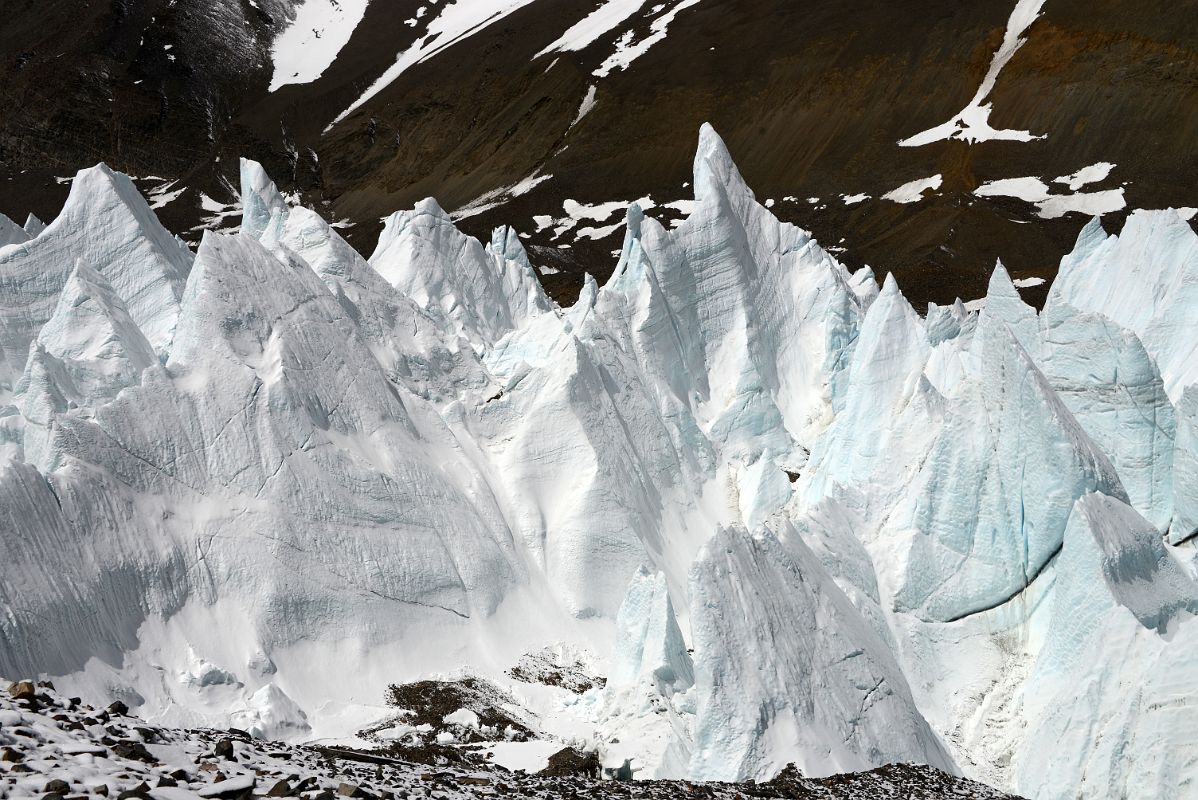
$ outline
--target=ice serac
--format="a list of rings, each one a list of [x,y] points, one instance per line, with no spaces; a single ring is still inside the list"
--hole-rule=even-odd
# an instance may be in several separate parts
[[[943,400],[922,374],[931,352],[924,326],[902,294],[892,274],[888,275],[879,295],[865,315],[848,373],[843,405],[828,431],[818,440],[800,483],[800,491],[809,506],[826,497],[834,497],[869,520],[878,520],[891,508],[907,485],[908,469],[919,463],[930,446],[942,412]],[[868,494],[859,488],[868,485]]]
[[[644,681],[655,687],[662,696],[669,697],[675,692],[688,690],[694,683],[693,664],[675,616],[664,574],[641,568],[634,576],[616,618],[618,640],[609,682],[618,686]]]
[[[1175,483],[1173,471],[1176,427],[1174,410],[1155,365],[1135,334],[1106,318],[1056,305],[1045,311],[1041,367],[1046,378],[1077,421],[1110,460],[1118,474],[1133,507],[1162,531],[1168,529],[1173,514]]]
[[[112,399],[123,389],[137,384],[142,371],[159,362],[152,347],[130,316],[123,302],[104,277],[80,261],[75,267],[61,293],[54,313],[38,334],[24,372],[14,391],[14,401],[26,422],[24,433],[24,459],[46,472],[52,471],[58,464],[51,441],[58,414],[89,413],[91,409]]]
[[[284,741],[308,734],[311,729],[305,713],[282,689],[272,682],[264,686],[248,698],[243,709],[235,710],[231,716],[236,725],[257,739],[269,741]]]
[[[985,313],[992,318],[1003,321],[1024,350],[1035,359],[1040,356],[1040,323],[1035,309],[1023,301],[1004,266],[998,261],[992,273],[985,299]]]
[[[397,212],[388,218],[370,263],[390,284],[412,299],[422,308],[437,313],[451,323],[451,332],[466,339],[477,351],[482,352],[507,333],[523,325],[531,318],[548,311],[551,305],[527,261],[508,261],[504,256],[490,251],[477,240],[458,231],[449,216],[432,198],[421,201],[413,211]]]
[[[456,336],[447,333],[449,325],[436,311],[420,309],[413,301],[382,278],[324,219],[310,209],[288,206],[257,163],[242,158],[242,188],[262,200],[247,205],[241,233],[258,239],[281,260],[299,259],[306,263],[322,280],[354,320],[386,375],[422,397],[454,398],[462,387],[481,388],[489,381],[473,349],[461,346]]]
[[[30,213],[27,217],[23,227],[26,232],[31,238],[35,238],[46,228],[46,224],[34,214]]]
[[[980,373],[955,398],[935,442],[888,523],[886,536],[901,549],[909,543],[895,592],[895,606],[930,620],[949,621],[1002,603],[1025,588],[1058,551],[1074,500],[1090,491],[1100,491],[1126,499],[1116,471],[1070,413],[1002,320],[983,310],[973,345],[981,364]]]
[[[803,513],[793,513],[790,519],[775,521],[778,537],[787,547],[793,539],[799,539],[806,548],[810,549],[829,576],[884,641],[892,645],[892,634],[882,608],[876,568],[870,555],[860,539],[863,522],[858,515],[837,501],[826,497]]]
[[[1198,386],[1191,386],[1186,389],[1177,405],[1177,427],[1173,463],[1173,494],[1174,514],[1169,531],[1169,541],[1175,545],[1198,534]]]
[[[598,335],[587,323],[567,331],[556,314],[547,314],[537,323],[503,340],[486,363],[501,383],[501,391],[478,410],[477,431],[494,473],[505,475],[504,492],[511,510],[514,530],[569,612],[577,617],[611,616],[617,611],[631,575],[655,553],[662,553],[662,493],[694,472],[655,409],[653,398],[614,349],[590,347],[587,342]]]
[[[1198,673],[1188,665],[1198,634],[1193,615],[1198,609],[1198,586],[1167,550],[1156,528],[1121,501],[1101,494],[1089,494],[1077,500],[1057,563],[1052,612],[1044,644],[1021,695],[1030,723],[1015,757],[1020,794],[1047,800],[1062,800],[1079,796],[1184,798],[1192,794],[1198,758],[1190,745],[1198,731],[1195,698],[1198,694]]]
[[[351,583],[381,599],[437,606],[461,615],[493,609],[514,577],[510,534],[490,497],[439,417],[389,384],[351,317],[307,264],[284,265],[249,237],[208,235],[202,244],[185,299],[187,313],[167,367],[205,409],[199,420],[213,424],[205,437],[226,436],[251,445],[251,463],[223,460],[222,452],[238,453],[234,446],[207,450],[208,461],[190,461],[208,481],[240,489],[252,498],[272,498],[269,514],[291,519],[276,535],[295,538],[300,553],[317,530],[310,523],[334,515],[343,536],[325,539],[335,550],[352,549],[379,568],[351,573]],[[453,479],[444,466],[460,461]]]
[[[777,220],[749,191],[718,135],[708,126],[702,128],[694,166],[695,208],[688,220],[670,232],[635,208],[629,210],[627,235],[617,268],[601,292],[596,309],[611,322],[625,350],[633,354],[641,371],[669,394],[659,394],[671,418],[692,420],[731,472],[736,489],[731,500],[750,524],[758,524],[784,504],[792,492],[785,473],[801,470],[815,437],[829,422],[840,395],[861,312],[846,269],[823,251],[807,232]]]
[[[0,214],[0,248],[14,244],[19,244],[28,241],[31,237],[27,231],[5,215]]]
[[[242,231],[256,239],[261,239],[275,218],[281,226],[290,211],[288,205],[259,162],[241,157],[240,165],[241,200],[243,212],[242,219]]]
[[[1073,252],[1064,258],[1047,300],[1047,308],[1060,304],[1103,315],[1136,334],[1157,364],[1171,399],[1176,402],[1186,387],[1198,381],[1198,328],[1193,324],[1194,309],[1198,308],[1198,235],[1175,210],[1134,211],[1118,235],[1106,235],[1097,217],[1082,230]]]
[[[30,345],[53,312],[60,293],[77,261],[82,261],[105,278],[125,304],[129,314],[158,353],[166,352],[179,316],[179,303],[193,257],[185,245],[162,227],[129,178],[102,165],[81,171],[75,178],[63,211],[39,236],[22,246],[0,250],[0,345],[4,363],[0,365],[0,398],[22,372]]]
[[[524,573],[507,526],[484,480],[437,413],[387,380],[346,310],[306,263],[282,263],[249,236],[207,235],[201,244],[183,301],[182,319],[168,362],[145,370],[140,381],[86,416],[60,415],[56,446],[62,465],[43,479],[24,464],[0,474],[0,491],[18,494],[9,506],[31,533],[2,538],[7,549],[19,550],[25,537],[54,542],[54,554],[6,555],[5,566],[28,575],[13,587],[27,592],[4,629],[3,669],[13,675],[45,668],[64,675],[82,668],[90,654],[112,645],[135,651],[133,633],[146,620],[170,616],[190,601],[203,610],[221,601],[225,614],[244,614],[250,643],[269,652],[315,638],[336,638],[348,631],[363,641],[389,641],[414,620],[434,614],[452,620],[490,613]],[[160,706],[195,704],[181,685],[142,685]],[[290,671],[294,679],[319,665],[304,662]],[[72,559],[85,546],[96,559]]]
[[[875,275],[871,267],[867,265],[852,274],[849,284],[858,300],[863,314],[879,295],[879,289]]]
[[[120,654],[136,648],[137,622],[148,613],[168,614],[179,607],[186,570],[173,542],[140,533],[136,521],[128,518],[137,500],[116,483],[88,475],[86,469],[50,476],[21,461],[11,461],[0,472],[0,558],[5,577],[0,583],[0,600],[6,611],[0,618],[0,669],[9,674],[68,674],[80,670],[88,659],[100,655],[120,663]],[[129,526],[124,537],[113,530],[120,522]]]
[[[969,312],[959,298],[950,306],[942,307],[930,302],[925,319],[925,324],[929,342],[933,347],[971,333],[976,323],[976,315]]]
[[[795,443],[808,449],[815,433],[827,425],[856,334],[859,306],[846,269],[820,248],[807,232],[779,221],[753,197],[717,133],[708,125],[702,127],[694,167],[695,211],[671,238],[680,252],[667,248],[651,257],[669,305],[678,314],[692,318],[707,385],[702,388],[714,432],[731,442],[739,437],[747,448],[758,447],[775,414]]]
[[[691,723],[693,719],[693,697],[688,693],[694,682],[693,663],[675,615],[666,576],[642,566],[633,576],[616,618],[617,640],[607,683],[603,691],[600,735],[610,741],[607,758],[618,765],[624,757],[631,759],[643,778],[682,778],[687,775],[691,753]]]
[[[158,226],[126,179],[102,168],[81,173],[62,217],[39,235],[0,249],[0,675],[44,674],[82,696],[121,699],[183,726],[240,726],[266,736],[323,736],[394,682],[466,667],[503,683],[522,654],[585,642],[609,684],[578,695],[527,684],[547,728],[601,742],[608,765],[632,758],[639,777],[767,778],[791,760],[813,775],[907,760],[960,769],[1040,800],[1093,796],[1190,797],[1196,785],[1193,558],[1198,506],[1198,387],[1189,386],[1194,235],[1167,215],[1135,213],[1118,238],[1088,225],[1041,316],[1025,304],[1000,265],[980,315],[958,302],[919,319],[890,275],[880,287],[866,268],[852,275],[809,236],[757,204],[716,133],[705,126],[694,164],[695,212],[671,230],[632,206],[616,271],[602,288],[590,277],[572,308],[548,302],[516,232],[500,227],[485,245],[460,233],[432,200],[393,216],[370,263],[314,211],[290,206],[257,163],[242,161],[244,218],[239,235],[207,234],[194,258]]]
[[[863,769],[894,761],[928,763],[950,772],[956,769],[936,735],[916,708],[902,671],[889,648],[826,573],[810,550],[797,538],[785,546],[768,530],[752,535],[742,529],[723,529],[708,542],[693,569],[690,588],[698,715],[691,767],[692,779],[739,780],[770,777],[792,760],[809,776]]]

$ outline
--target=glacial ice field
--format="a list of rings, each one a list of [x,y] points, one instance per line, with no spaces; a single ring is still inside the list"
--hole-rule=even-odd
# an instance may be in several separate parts
[[[183,726],[238,724],[263,736],[342,741],[381,716],[387,683],[469,673],[500,682],[518,658],[549,646],[581,654],[608,683],[577,696],[510,686],[540,718],[543,734],[635,760],[639,777],[764,780],[791,762],[813,777],[900,761],[928,764],[1035,799],[1198,797],[1198,550],[1198,236],[1176,210],[1134,211],[1117,234],[1087,224],[1037,314],[998,264],[982,307],[911,307],[893,278],[849,271],[810,236],[758,204],[714,130],[703,127],[695,160],[693,213],[671,231],[632,205],[618,268],[603,287],[590,279],[571,308],[548,300],[515,231],[501,227],[486,244],[462,234],[433,199],[391,216],[371,257],[361,257],[315,212],[288,204],[258,164],[243,161],[241,231],[206,234],[195,253],[163,228],[128,178],[101,165],[78,173],[61,216],[43,227],[0,219],[0,676],[41,676],[96,703],[119,698],[148,720]]]

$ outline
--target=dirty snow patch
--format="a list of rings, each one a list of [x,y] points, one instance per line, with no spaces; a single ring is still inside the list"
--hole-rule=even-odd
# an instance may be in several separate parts
[[[1094,216],[1116,211],[1125,207],[1124,190],[1120,188],[1095,192],[1076,192],[1069,194],[1054,194],[1041,178],[1031,176],[998,180],[985,183],[974,191],[975,195],[983,197],[1005,196],[1017,198],[1036,205],[1038,209],[1037,213],[1041,218],[1054,219],[1069,213],[1082,213]],[[1083,176],[1069,185],[1080,186],[1097,178]],[[1067,182],[1076,176],[1054,179],[1055,184]],[[1087,171],[1082,169],[1077,175]],[[1091,175],[1098,174],[1094,170]]]
[[[552,174],[543,174],[535,173],[514,184],[492,190],[480,196],[451,214],[453,220],[464,219],[484,212],[501,205],[509,200],[526,194],[542,183],[552,178]]]
[[[571,123],[570,128],[574,127],[595,107],[597,89],[595,85],[590,85],[582,102],[574,120]]]
[[[493,753],[493,762],[511,771],[523,771],[529,774],[533,774],[545,769],[548,765],[549,757],[563,748],[562,741],[544,740],[530,740],[532,741],[500,742],[488,743],[486,747],[487,751]]]
[[[178,181],[167,181],[158,186],[151,189],[147,194],[151,209],[158,209],[164,207],[178,198],[187,190],[186,186],[175,187]]]

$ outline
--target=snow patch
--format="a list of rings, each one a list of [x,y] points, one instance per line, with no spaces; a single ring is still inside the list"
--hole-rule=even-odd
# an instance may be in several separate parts
[[[975,195],[983,197],[1006,196],[1024,200],[1037,205],[1039,217],[1053,220],[1069,213],[1082,213],[1092,216],[1098,216],[1125,208],[1124,190],[1120,188],[1095,192],[1075,192],[1071,194],[1053,194],[1049,186],[1039,177],[1019,177],[986,182],[973,191]],[[1055,183],[1069,183],[1071,187],[1080,186],[1099,178],[1072,180],[1067,177],[1055,179]]]
[[[596,99],[597,89],[595,85],[589,86],[586,94],[578,110],[574,119],[571,123],[570,128],[574,127],[596,106]]]
[[[428,24],[423,36],[408,49],[398,55],[396,62],[377,79],[327,127],[326,131],[342,121],[359,108],[382,91],[413,65],[424,62],[527,5],[534,0],[450,0]]]
[[[1099,162],[1083,168],[1072,174],[1055,178],[1054,182],[1068,185],[1068,189],[1075,192],[1083,186],[1092,183],[1101,181],[1107,178],[1116,165],[1109,162]]]
[[[937,174],[927,178],[913,180],[898,187],[882,195],[882,199],[902,204],[908,204],[920,201],[924,196],[924,192],[937,190],[942,184],[942,174]]]
[[[579,51],[585,48],[610,31],[615,29],[643,7],[647,0],[605,0],[599,7],[567,30],[556,40],[538,52],[534,58],[553,52]]]
[[[669,27],[679,13],[698,4],[701,0],[681,0],[654,19],[650,26],[649,34],[643,38],[636,40],[634,31],[629,31],[620,37],[616,44],[616,50],[592,73],[597,77],[603,78],[616,71],[624,70],[656,44],[666,38]]]
[[[1008,22],[1003,41],[994,56],[986,75],[974,96],[966,107],[947,122],[897,142],[903,147],[916,147],[947,139],[960,139],[971,143],[992,140],[1030,141],[1043,138],[1026,131],[993,128],[988,120],[993,106],[985,101],[993,89],[999,74],[1026,40],[1023,35],[1040,15],[1044,0],[1018,0]]]
[[[309,83],[316,80],[331,66],[350,39],[364,16],[369,0],[303,0],[291,24],[275,37],[271,48],[274,70],[268,92],[274,92],[286,85]]]

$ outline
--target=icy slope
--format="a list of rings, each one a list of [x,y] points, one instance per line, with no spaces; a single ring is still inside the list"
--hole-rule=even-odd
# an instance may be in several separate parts
[[[121,698],[160,721],[196,726],[237,720],[292,736],[345,737],[376,721],[387,684],[465,669],[511,684],[507,668],[547,645],[586,649],[611,681],[578,697],[519,689],[549,735],[599,748],[604,759],[632,758],[638,777],[767,779],[791,761],[813,775],[909,760],[981,777],[1041,799],[1103,794],[1104,781],[1141,797],[1184,797],[1198,766],[1179,754],[1192,740],[1193,534],[1198,525],[1198,410],[1191,364],[1197,237],[1174,212],[1136,212],[1118,238],[1087,227],[1041,315],[1025,304],[1000,264],[980,314],[957,304],[916,314],[893,277],[849,272],[804,231],[778,221],[746,185],[717,134],[705,125],[695,158],[693,213],[671,230],[632,206],[616,271],[603,287],[591,279],[569,309],[548,300],[516,232],[500,227],[487,245],[462,234],[432,198],[392,216],[368,261],[315,212],[289,205],[257,163],[242,161],[243,221],[238,235],[206,234],[194,256],[163,229],[127,179],[101,166],[79,174],[62,215],[37,235],[0,248],[0,333],[5,361],[0,425],[0,675],[45,674],[83,694]],[[1133,696],[1118,686],[1150,670]]]

